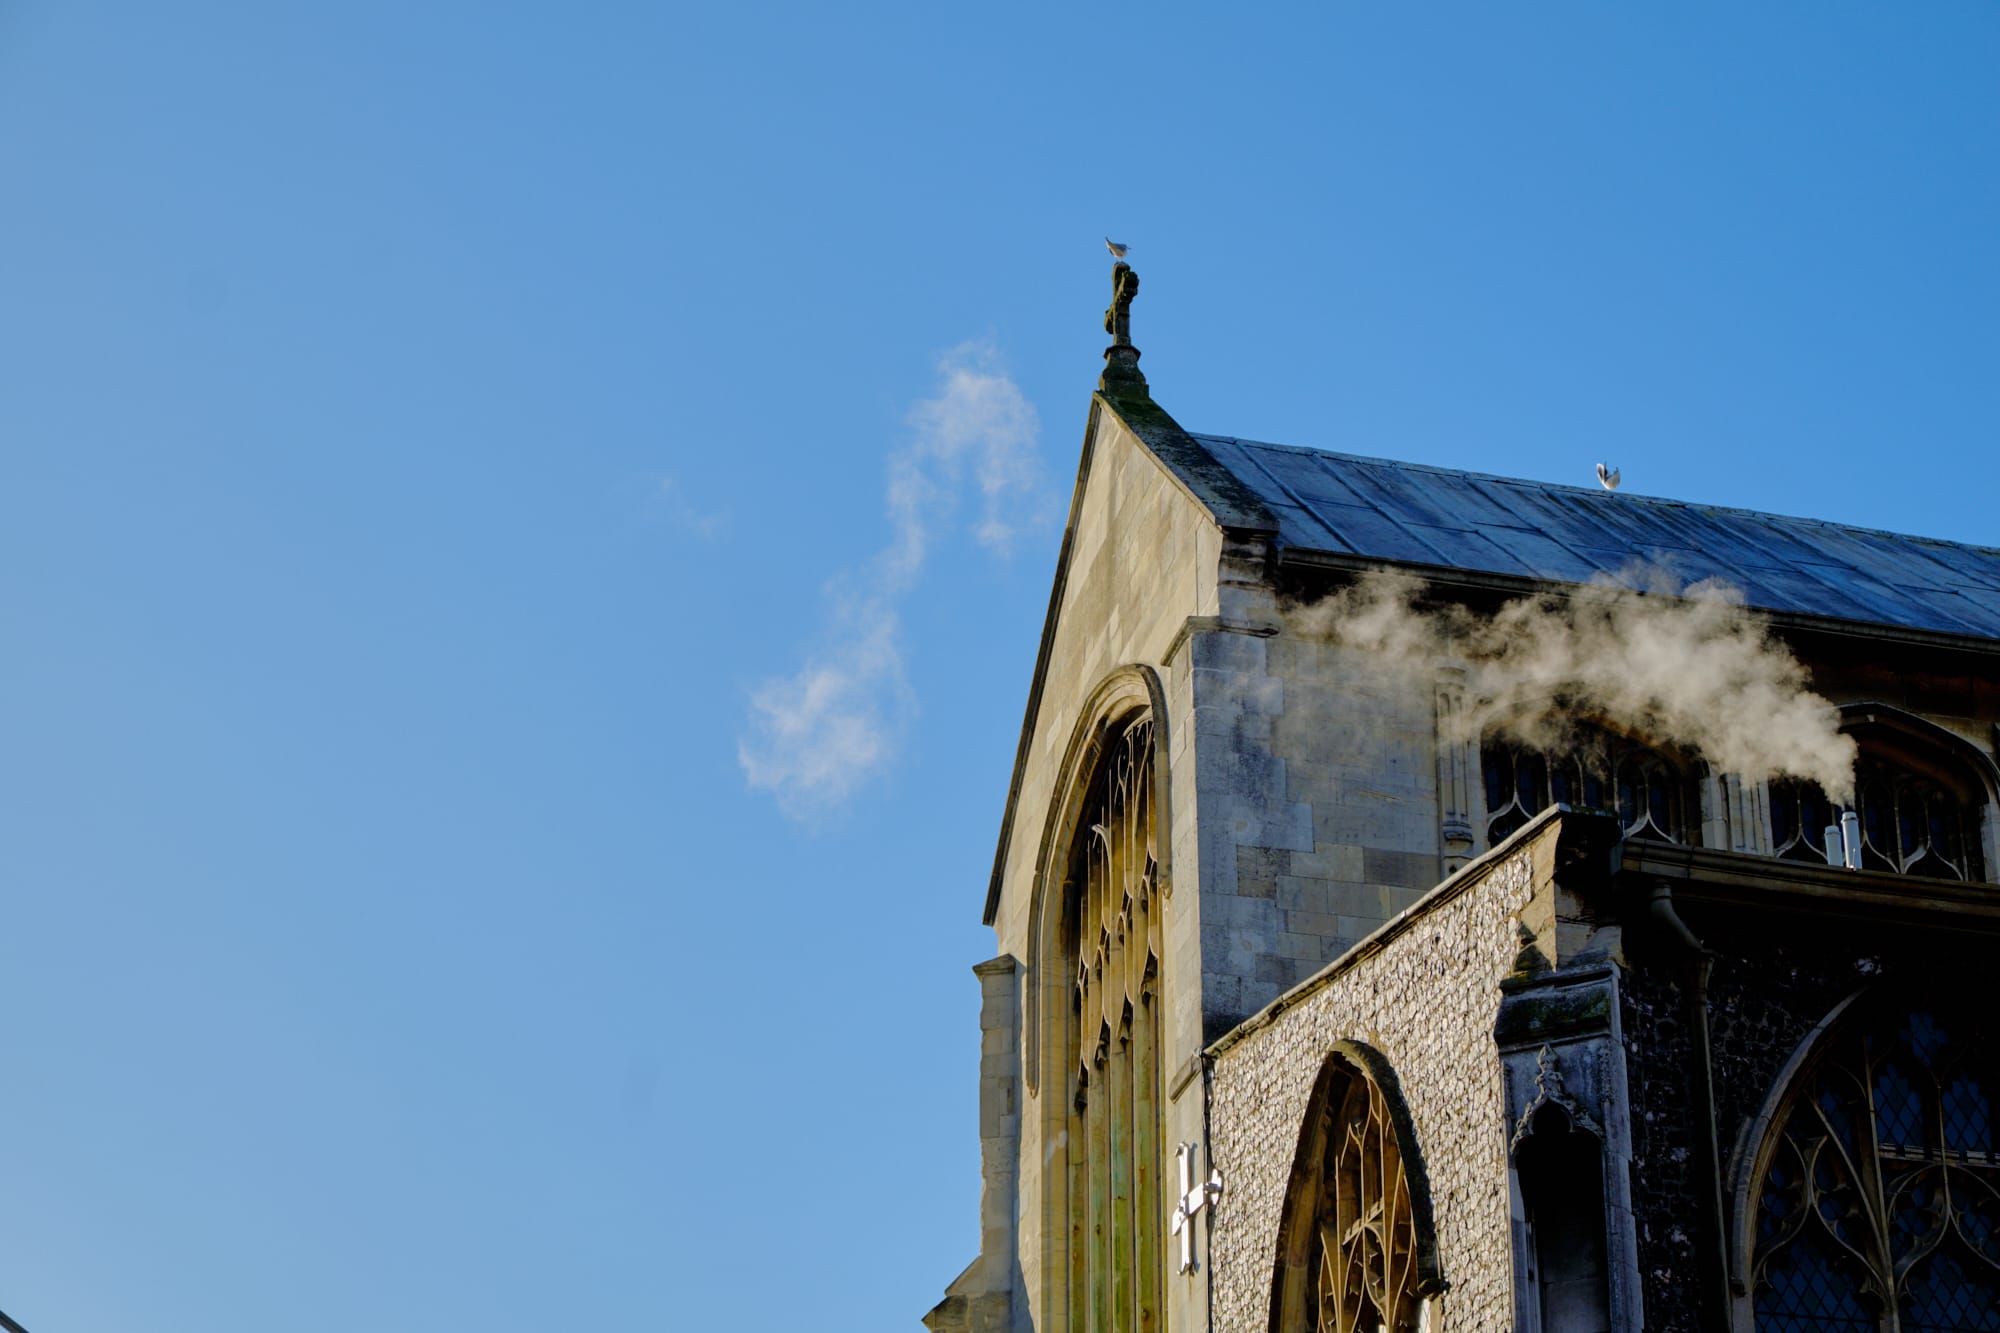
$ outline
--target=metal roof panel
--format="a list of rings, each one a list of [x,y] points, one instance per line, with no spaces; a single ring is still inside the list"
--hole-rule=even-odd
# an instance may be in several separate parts
[[[1715,576],[1738,584],[1750,605],[1772,611],[2000,639],[2000,550],[1770,514],[1203,435],[1212,455],[1262,498],[1280,520],[1282,540],[1297,548],[1560,582],[1588,582],[1658,563],[1688,582]]]
[[[1484,530],[1482,535],[1526,564],[1535,577],[1561,582],[1589,582],[1606,571],[1599,562],[1582,555],[1545,533],[1526,529],[1498,527]]]
[[[1442,552],[1424,542],[1420,534],[1398,524],[1374,508],[1366,506],[1322,504],[1315,507],[1313,512],[1346,542],[1358,554],[1391,561],[1448,566],[1452,563]]]
[[[2000,592],[1979,588],[1959,588],[1948,594],[1953,600],[1949,605],[1958,618],[1980,626],[1981,632],[1996,637],[2000,637]],[[1941,598],[1947,594],[1937,594]]]
[[[1512,530],[1487,529],[1485,534],[1440,527],[1412,525],[1409,530],[1427,545],[1439,551],[1449,567],[1536,577],[1537,571],[1530,563],[1511,554],[1491,538],[1495,532]]]

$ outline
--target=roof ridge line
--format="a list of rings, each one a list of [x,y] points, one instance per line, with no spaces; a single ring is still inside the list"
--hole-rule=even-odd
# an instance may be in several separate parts
[[[1407,471],[1431,472],[1484,481],[1570,491],[1591,497],[1606,493],[1575,484],[1531,479],[1353,453],[1310,446],[1290,445],[1211,432],[1187,431],[1192,437],[1368,464],[1379,464]],[[1743,506],[1710,503],[1637,493],[1620,493],[1620,501],[1695,509],[1710,512],[1741,515],[1764,520],[1776,519],[1807,526],[1892,538],[1900,541],[1924,543],[2000,554],[2000,546],[1901,532],[1826,519],[1754,509]]]

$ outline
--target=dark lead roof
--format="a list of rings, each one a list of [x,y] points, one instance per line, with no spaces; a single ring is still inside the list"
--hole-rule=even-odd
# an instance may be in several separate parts
[[[1749,605],[1767,611],[1887,625],[1954,635],[2000,638],[2000,550],[1734,509],[1529,481],[1198,434],[1217,461],[1258,495],[1277,520],[1282,544],[1299,550],[1572,584],[1621,575],[1641,563],[1662,567],[1687,582],[1720,577],[1742,589]]]

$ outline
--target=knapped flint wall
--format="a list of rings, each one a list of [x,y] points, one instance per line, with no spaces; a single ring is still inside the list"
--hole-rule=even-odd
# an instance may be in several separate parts
[[[1900,957],[1894,941],[1835,930],[1803,934],[1766,920],[1695,921],[1696,930],[1717,957],[1708,992],[1719,1146],[1724,1154],[1724,1191],[1734,1191],[1741,1155],[1757,1146],[1744,1142],[1746,1126],[1759,1114],[1791,1056],[1837,1004],[1864,987],[1914,981],[1959,970],[1930,946],[1904,945]],[[1701,1324],[1693,1293],[1701,1282],[1697,1230],[1703,1207],[1692,1142],[1700,1111],[1691,1096],[1692,1033],[1687,1029],[1685,979],[1679,970],[1636,959],[1621,987],[1633,1141],[1634,1208],[1648,1328],[1663,1333],[1696,1333]]]
[[[1393,1066],[1410,1111],[1429,1181],[1442,1276],[1451,1284],[1442,1302],[1440,1325],[1448,1329],[1505,1328],[1513,1319],[1505,1090],[1493,1035],[1501,997],[1497,981],[1510,970],[1519,947],[1513,919],[1534,892],[1533,842],[1428,898],[1380,939],[1360,949],[1216,1046],[1212,1074],[1211,1151],[1226,1183],[1211,1232],[1213,1327],[1219,1333],[1261,1333],[1268,1328],[1277,1235],[1300,1128],[1315,1079],[1335,1042],[1357,1041],[1378,1051]]]

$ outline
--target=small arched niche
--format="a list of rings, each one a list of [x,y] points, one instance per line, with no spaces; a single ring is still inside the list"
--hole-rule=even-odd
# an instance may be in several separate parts
[[[1523,1225],[1518,1294],[1523,1328],[1538,1333],[1604,1333],[1612,1327],[1604,1145],[1598,1129],[1579,1109],[1551,1097],[1531,1111],[1514,1146],[1513,1167]]]
[[[1327,1058],[1317,1078],[1301,1129],[1282,1215],[1272,1292],[1271,1333],[1415,1333],[1430,1326],[1429,1305],[1446,1286],[1439,1270],[1427,1179],[1411,1121],[1392,1069],[1378,1053],[1356,1043],[1340,1043]]]

